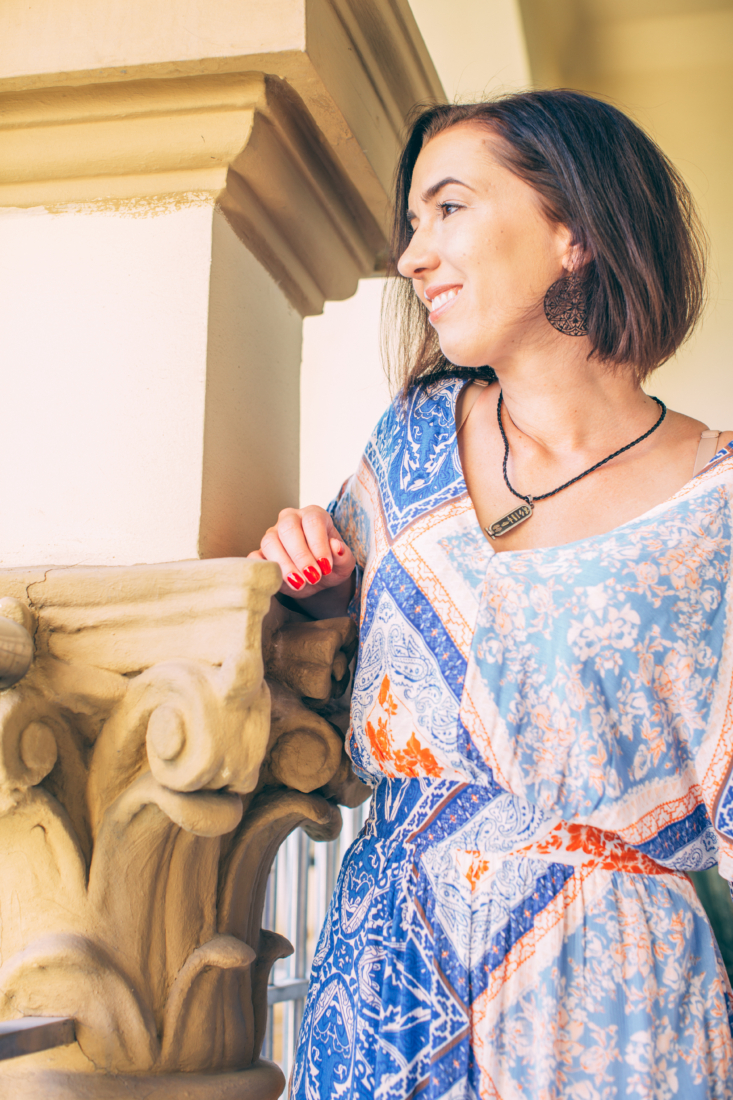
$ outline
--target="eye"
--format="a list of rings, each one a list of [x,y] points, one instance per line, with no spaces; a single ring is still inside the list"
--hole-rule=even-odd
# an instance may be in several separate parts
[[[456,211],[462,208],[461,204],[450,201],[445,201],[438,204],[444,220]]]

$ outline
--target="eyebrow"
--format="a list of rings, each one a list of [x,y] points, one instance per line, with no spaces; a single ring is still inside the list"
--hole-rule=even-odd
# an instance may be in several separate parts
[[[425,192],[421,195],[421,202],[428,202],[433,198],[446,186],[450,184],[456,184],[472,191],[475,190],[463,181],[453,177],[446,177],[427,188]],[[408,219],[414,217],[414,213],[408,209],[406,216]]]

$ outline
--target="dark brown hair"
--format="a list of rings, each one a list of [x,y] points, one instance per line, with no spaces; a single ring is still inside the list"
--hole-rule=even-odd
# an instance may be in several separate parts
[[[411,125],[397,169],[391,255],[394,266],[409,243],[408,200],[415,163],[425,143],[446,129],[462,123],[477,123],[499,137],[502,163],[539,193],[548,218],[567,227],[588,261],[583,269],[588,305],[587,327],[593,355],[606,364],[631,368],[640,381],[675,353],[696,322],[703,307],[706,241],[691,196],[679,174],[660,148],[619,109],[592,97],[565,89],[513,94],[477,104],[433,106],[419,110]],[[403,389],[444,376],[494,376],[489,367],[479,370],[452,366],[444,357],[426,309],[414,293],[410,281],[400,276],[388,280],[383,305],[383,345],[391,381]]]

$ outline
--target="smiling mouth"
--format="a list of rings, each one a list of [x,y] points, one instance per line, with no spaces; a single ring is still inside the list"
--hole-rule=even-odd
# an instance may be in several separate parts
[[[430,301],[429,306],[431,316],[458,296],[461,292],[462,288],[458,287],[453,287],[439,294]]]

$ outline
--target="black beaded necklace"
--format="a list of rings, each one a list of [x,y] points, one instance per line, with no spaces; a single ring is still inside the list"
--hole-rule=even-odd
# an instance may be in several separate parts
[[[517,492],[510,483],[507,471],[509,452],[509,443],[503,425],[501,413],[504,395],[500,392],[497,404],[497,416],[499,427],[504,444],[503,475],[507,487],[513,495],[526,502],[484,529],[491,539],[501,537],[532,516],[534,509],[534,503],[551,497],[579,481],[610,461],[638,444],[650,436],[662,423],[666,415],[667,409],[664,403],[657,397],[651,397],[661,409],[659,418],[651,428],[632,442],[622,447],[575,477],[553,490],[535,497]]]

